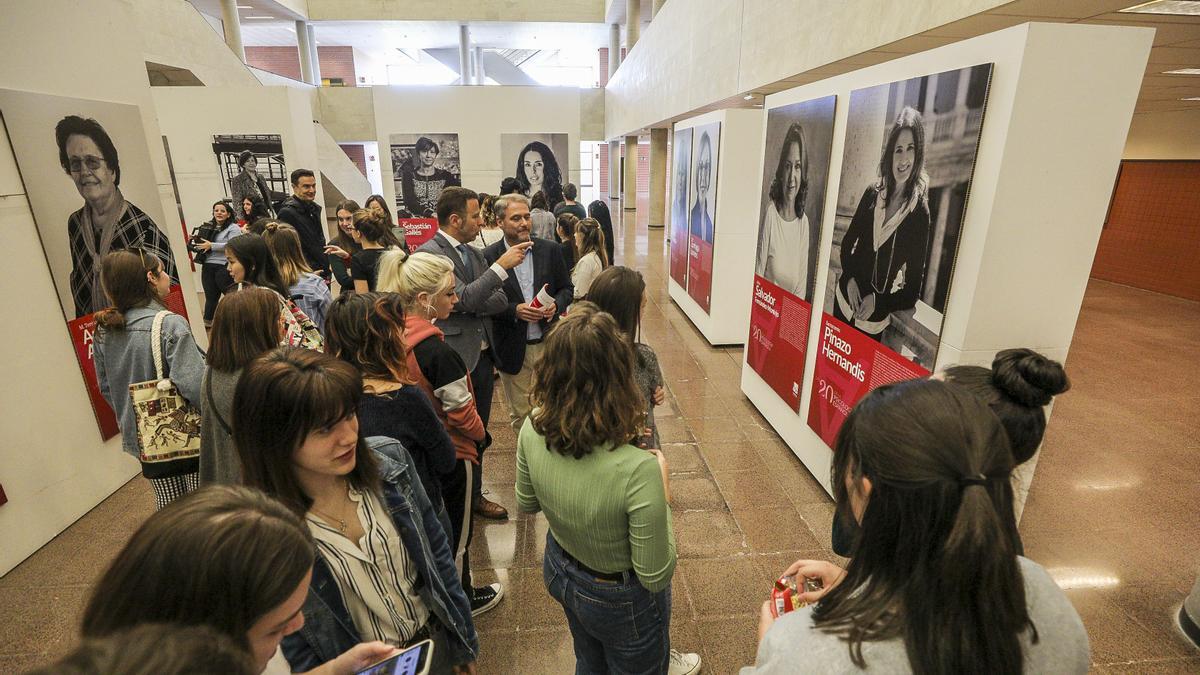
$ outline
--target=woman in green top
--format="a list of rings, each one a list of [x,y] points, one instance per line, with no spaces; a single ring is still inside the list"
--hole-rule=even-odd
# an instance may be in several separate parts
[[[563,606],[573,638],[578,673],[698,673],[700,656],[670,650],[670,581],[677,561],[667,489],[667,467],[660,450],[643,450],[630,443],[642,431],[646,404],[634,378],[635,353],[614,319],[591,303],[581,302],[546,336],[543,355],[535,369],[531,393],[534,410],[518,434],[516,495],[522,512],[544,512],[549,523],[543,569],[547,590]]]

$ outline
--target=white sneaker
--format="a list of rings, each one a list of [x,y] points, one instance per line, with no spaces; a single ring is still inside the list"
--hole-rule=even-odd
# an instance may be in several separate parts
[[[674,649],[670,651],[669,667],[668,671],[669,675],[695,675],[701,671],[701,658],[699,654],[693,653],[682,653]]]

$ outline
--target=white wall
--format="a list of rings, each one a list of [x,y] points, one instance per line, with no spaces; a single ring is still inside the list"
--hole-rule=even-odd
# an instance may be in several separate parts
[[[390,157],[389,136],[396,133],[459,133],[463,187],[494,194],[498,189],[501,179],[512,174],[514,167],[508,165],[510,159],[501,157],[501,133],[568,133],[569,177],[564,176],[564,182],[579,183],[580,99],[578,90],[570,88],[508,86],[388,87],[373,87],[374,108],[385,196],[395,204],[394,181]]]
[[[1065,361],[1153,36],[1149,29],[1071,24],[1025,24],[772,95],[766,99],[766,108],[838,94],[830,177],[840,176],[850,90],[988,62],[995,64],[957,261],[947,304],[936,369],[959,363],[989,365],[997,350],[1012,347],[1032,347],[1057,360]],[[831,451],[807,425],[820,322],[814,307],[799,416],[787,406],[751,368],[743,366],[742,389],[827,491]],[[824,297],[835,209],[825,208],[823,224],[815,297]],[[835,202],[839,182],[831,177],[825,197],[827,205]],[[1032,478],[1032,468],[1022,473],[1020,504]],[[755,165],[762,166],[762,139]]]
[[[223,34],[189,2],[182,0],[125,0],[124,4],[130,5],[135,22],[137,39],[131,41],[147,61],[188,69],[207,86],[252,85],[256,83],[256,78],[225,44]],[[47,10],[42,17],[51,16]]]
[[[637,129],[646,128],[754,89],[1005,4],[1008,0],[956,0],[937,2],[895,2],[887,0],[857,0],[848,3],[823,0],[674,0],[666,3],[644,31],[606,88],[606,138],[615,138]],[[952,41],[924,38],[935,43]]]
[[[214,134],[280,134],[288,171],[303,167],[315,170],[318,180],[317,204],[323,204],[322,179],[318,168],[316,139],[310,113],[308,92],[287,86],[251,87],[155,87],[152,92],[162,133],[168,137],[181,201],[189,227],[194,227],[211,218],[211,204],[218,199],[226,198],[220,174],[211,148]],[[200,291],[200,265],[194,275],[197,295]]]
[[[14,329],[0,331],[0,372],[9,385],[0,390],[0,476],[10,502],[0,509],[0,574],[10,569],[138,473],[138,463],[120,450],[120,436],[102,442],[9,144],[6,136],[0,136],[0,228],[5,234],[6,265],[0,266],[0,315],[14,318]],[[91,98],[138,105],[143,118],[165,222],[160,223],[175,251],[182,252],[184,244],[139,41],[113,39],[113,35],[126,35],[135,22],[126,3],[115,0],[92,0],[84,13],[73,0],[44,0],[34,3],[8,3],[0,27],[0,87],[80,98]],[[204,333],[191,279],[184,275],[182,281],[194,332]],[[47,45],[63,45],[66,38],[70,48],[57,49],[45,57]]]
[[[764,115],[761,110],[722,110],[694,117],[676,124],[676,131],[721,121],[717,171],[714,177],[716,187],[713,254],[710,300],[710,311],[706,313],[690,295],[668,275],[669,295],[712,345],[744,344],[748,336],[757,230],[757,218],[746,217],[758,209],[760,177],[758,171],[746,171],[744,167],[760,165]],[[666,204],[673,203],[674,196],[668,195]]]

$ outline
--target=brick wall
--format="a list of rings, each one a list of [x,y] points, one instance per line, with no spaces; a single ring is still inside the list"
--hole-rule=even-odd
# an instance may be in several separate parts
[[[296,80],[302,80],[300,66],[298,47],[281,46],[245,46],[247,64],[257,68]],[[342,78],[346,86],[356,86],[357,80],[352,47],[347,46],[318,47],[318,58],[322,78]]]
[[[253,46],[245,46],[246,60],[248,65],[285,77],[297,80],[302,80],[297,47]]]
[[[1106,224],[1101,236],[1091,273],[1091,277],[1194,300],[1200,300],[1200,208],[1200,161],[1131,161],[1122,162]]]
[[[340,144],[339,146],[343,151],[358,168],[365,178],[367,172],[365,154],[365,146],[358,144]]]
[[[599,178],[597,183],[598,199],[607,199],[609,192],[609,154],[612,147],[606,143],[600,147],[598,165]]]

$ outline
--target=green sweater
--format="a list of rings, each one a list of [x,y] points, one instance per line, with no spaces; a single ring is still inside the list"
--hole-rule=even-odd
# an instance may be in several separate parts
[[[671,517],[658,464],[654,455],[633,445],[623,445],[611,451],[598,449],[579,459],[548,450],[545,438],[533,429],[531,420],[527,419],[518,437],[516,492],[519,509],[526,512],[544,511],[551,533],[562,548],[588,567],[601,572],[614,573],[633,569],[642,585],[649,591],[660,591],[668,586],[676,564],[676,550]]]

